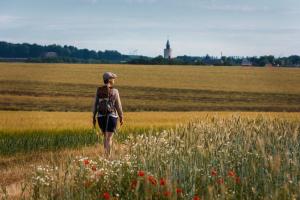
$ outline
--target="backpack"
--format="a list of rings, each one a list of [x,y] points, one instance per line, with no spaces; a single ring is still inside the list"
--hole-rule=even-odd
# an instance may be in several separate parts
[[[106,86],[98,87],[97,91],[97,95],[99,99],[98,109],[98,113],[100,113],[102,115],[106,115],[114,111],[114,106],[112,100],[111,102],[112,89],[109,87],[105,85]]]

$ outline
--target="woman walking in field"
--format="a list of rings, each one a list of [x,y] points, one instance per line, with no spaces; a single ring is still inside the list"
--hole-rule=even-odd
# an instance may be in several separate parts
[[[96,91],[95,100],[93,108],[93,125],[95,128],[96,120],[96,116],[97,118],[98,124],[104,136],[104,148],[106,156],[110,157],[111,150],[112,140],[113,135],[116,130],[118,117],[121,125],[123,125],[123,114],[121,102],[118,90],[113,87],[117,75],[111,72],[104,72],[103,77],[104,86],[98,87]]]

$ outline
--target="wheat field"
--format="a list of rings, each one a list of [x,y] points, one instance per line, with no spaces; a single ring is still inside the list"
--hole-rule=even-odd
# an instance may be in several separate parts
[[[96,89],[102,82],[101,74],[106,71],[112,71],[118,75],[116,85],[123,100],[123,106],[126,111],[239,111],[296,112],[300,111],[300,89],[296,86],[300,84],[300,70],[296,68],[276,68],[230,67],[190,66],[151,66],[129,65],[104,65],[82,64],[58,64],[0,63],[0,110],[73,111],[90,112]]]
[[[22,198],[35,199],[161,199],[190,199],[194,200],[205,199],[273,199],[284,200],[300,198],[299,161],[299,147],[300,125],[299,121],[265,117],[261,115],[251,118],[234,115],[230,117],[208,117],[204,120],[195,120],[185,125],[156,132],[151,131],[140,134],[129,134],[128,138],[123,141],[117,141],[114,148],[113,159],[103,158],[100,149],[92,147],[88,149],[63,151],[55,152],[51,154],[34,153],[24,157],[32,162],[30,167],[15,169],[11,167],[9,172],[4,172],[2,179],[23,178],[24,182],[19,188],[10,186],[4,189],[4,197],[8,194],[13,194]],[[13,163],[17,161],[7,159],[6,162]],[[34,162],[33,158],[40,158]]]
[[[0,198],[23,199],[211,199],[299,199],[299,165],[300,87],[300,70],[293,68],[212,67],[208,66],[150,66],[128,65],[53,64],[11,63],[0,63],[0,186]],[[118,75],[116,86],[120,92],[125,113],[124,117],[125,123],[114,136],[114,144],[112,160],[103,159],[102,137],[97,136],[92,126],[92,104],[96,87],[101,84],[101,74],[105,71],[112,71]]]
[[[0,111],[0,130],[3,131],[21,131],[19,132],[30,130],[53,130],[76,129],[85,129],[92,128],[92,112],[52,112],[30,111]],[[208,117],[216,117],[229,118],[235,115],[247,118],[254,118],[260,115],[270,119],[279,118],[291,121],[300,121],[300,113],[296,112],[263,112],[265,113],[257,112],[126,112],[124,115],[124,126],[118,128],[123,129],[129,128],[156,127],[173,127],[177,124],[184,124],[194,119],[202,119],[204,120]]]
[[[293,87],[300,83],[300,70],[297,68],[269,68],[247,67],[227,67],[197,66],[161,66],[129,65],[95,64],[48,64],[18,63],[0,63],[1,72],[0,81],[23,81],[61,83],[90,84],[102,83],[102,79],[101,74],[106,71],[114,71],[118,76],[118,85],[121,86],[166,88],[189,89],[197,89],[222,91],[263,92],[300,94],[300,87]]]

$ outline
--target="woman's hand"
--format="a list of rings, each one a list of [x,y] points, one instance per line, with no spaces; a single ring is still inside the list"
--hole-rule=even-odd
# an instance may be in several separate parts
[[[97,118],[93,117],[93,122],[92,120],[93,126],[94,127],[95,127],[96,121],[96,119]]]
[[[121,127],[123,124],[123,119],[124,118],[120,117],[120,123]]]

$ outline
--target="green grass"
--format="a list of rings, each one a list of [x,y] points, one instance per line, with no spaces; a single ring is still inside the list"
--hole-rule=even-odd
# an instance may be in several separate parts
[[[9,130],[11,131],[4,130],[0,131],[0,155],[4,155],[9,156],[13,155],[17,153],[29,153],[35,151],[50,151],[71,148],[78,148],[86,146],[90,146],[98,143],[102,144],[103,137],[97,135],[94,129],[88,129],[78,128],[80,129],[50,130],[52,129],[44,130],[29,130],[17,131]],[[159,131],[165,128],[163,127],[157,127],[153,128],[147,127],[136,127],[134,128],[130,128],[122,129],[115,134],[114,137],[116,141],[121,142],[127,139],[129,135],[136,135],[151,131]]]
[[[69,148],[82,147],[80,146],[95,144],[97,140],[96,134],[91,130],[77,129],[79,130],[70,130],[50,131],[44,130],[36,131],[12,132],[8,132],[0,133],[0,155],[11,155],[17,153],[27,153],[32,151],[49,150],[57,150],[63,148]]]

